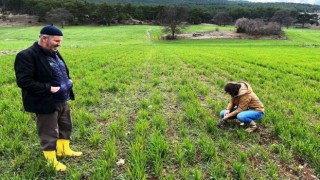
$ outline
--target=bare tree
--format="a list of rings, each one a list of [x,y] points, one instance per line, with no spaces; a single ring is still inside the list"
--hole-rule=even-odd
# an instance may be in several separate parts
[[[263,27],[263,34],[266,35],[281,35],[281,33],[282,33],[280,24],[276,22],[269,22],[268,24]]]
[[[235,26],[237,29],[237,33],[245,33],[253,35],[262,33],[261,32],[262,27],[263,29],[264,24],[262,20],[260,19],[253,19],[241,18],[236,21]]]
[[[220,26],[222,25],[226,26],[225,25],[230,23],[231,21],[232,23],[232,18],[228,13],[224,12],[220,12],[218,13],[214,16],[213,21]]]
[[[237,32],[240,33],[244,33],[252,35],[279,35],[282,33],[280,25],[276,22],[274,22],[268,23],[266,26],[262,19],[253,19],[241,18],[236,21],[235,26],[237,28]]]
[[[236,32],[239,33],[245,33],[246,31],[246,27],[249,20],[250,19],[244,18],[240,18],[239,20],[238,18],[235,24],[236,30],[237,28]]]
[[[68,21],[72,21],[73,19],[73,15],[67,10],[63,8],[56,8],[58,9],[53,9],[47,12],[45,20],[51,23],[60,23],[62,28],[64,27],[66,22]]]
[[[172,6],[165,8],[160,14],[160,23],[163,27],[164,25],[164,30],[165,32],[169,32],[171,33],[170,37],[171,35],[170,39],[174,39],[176,38],[176,34],[180,32],[183,27],[182,24],[183,21],[187,19],[187,12],[185,7],[181,6]]]
[[[249,20],[246,27],[246,33],[248,34],[255,35],[259,35],[263,34],[263,30],[264,24],[263,20],[259,19],[249,19]]]

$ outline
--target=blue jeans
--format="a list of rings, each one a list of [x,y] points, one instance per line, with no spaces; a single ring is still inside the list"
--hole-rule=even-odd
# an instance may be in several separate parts
[[[258,120],[264,117],[264,113],[262,112],[257,111],[253,110],[246,110],[248,111],[243,111],[239,113],[238,113],[236,118],[238,119],[242,122],[246,123],[250,123],[252,121]],[[226,110],[222,110],[220,113],[220,115],[223,119],[224,115],[224,114]]]

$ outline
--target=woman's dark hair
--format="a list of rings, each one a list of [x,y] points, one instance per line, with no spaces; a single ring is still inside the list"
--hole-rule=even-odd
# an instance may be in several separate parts
[[[225,87],[224,88],[225,92],[229,94],[233,97],[235,97],[237,94],[238,96],[239,90],[241,86],[240,84],[232,83],[227,83]]]

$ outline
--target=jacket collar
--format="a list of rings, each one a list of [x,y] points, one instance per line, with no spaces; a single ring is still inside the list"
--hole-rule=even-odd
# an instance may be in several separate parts
[[[238,95],[235,97],[241,96],[245,94],[248,94],[252,92],[252,88],[251,87],[248,83],[244,82],[239,82],[237,83],[241,85],[241,86],[239,90]]]
[[[34,49],[39,52],[40,57],[39,59],[42,64],[43,64],[45,68],[48,72],[52,73],[52,70],[48,61],[46,57],[49,56],[50,56],[50,52],[48,51],[47,51],[38,44],[38,42],[35,42],[33,45]]]
[[[34,45],[35,46],[42,51],[45,55],[50,56],[56,55],[58,52],[51,52],[39,45],[38,42],[35,42]]]

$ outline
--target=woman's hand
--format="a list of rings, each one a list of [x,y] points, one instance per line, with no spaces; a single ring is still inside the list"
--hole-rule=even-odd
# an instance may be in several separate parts
[[[228,115],[230,112],[230,110],[226,110],[224,113],[224,117]]]
[[[224,119],[225,120],[229,118],[229,116],[230,110],[226,110],[224,114],[223,120]]]

